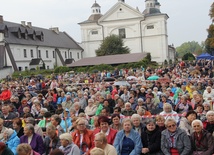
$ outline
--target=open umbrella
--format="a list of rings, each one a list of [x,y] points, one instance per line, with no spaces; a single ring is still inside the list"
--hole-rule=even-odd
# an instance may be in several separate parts
[[[113,85],[120,86],[130,86],[130,84],[126,81],[117,81],[116,83],[115,81]]]
[[[146,79],[148,80],[158,80],[159,78],[160,77],[155,75],[154,76],[150,76],[150,77]]]
[[[166,82],[170,83],[172,81],[170,79],[165,77],[162,77],[157,80],[157,81],[161,83],[168,83]]]
[[[106,82],[111,81],[115,81],[115,78],[109,77],[108,77],[103,80]]]
[[[129,76],[125,79],[130,80],[137,80],[137,77],[133,76]]]

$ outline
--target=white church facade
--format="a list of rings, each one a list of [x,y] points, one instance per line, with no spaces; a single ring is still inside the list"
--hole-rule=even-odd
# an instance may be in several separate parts
[[[168,15],[160,12],[160,3],[156,0],[145,0],[145,10],[141,13],[138,8],[134,8],[125,3],[125,0],[118,0],[118,2],[112,7],[103,15],[101,13],[101,7],[96,1],[91,8],[92,9],[92,13],[88,19],[78,24],[81,26],[82,41],[81,45],[84,49],[83,56],[84,58],[89,57],[95,57],[96,55],[95,50],[99,48],[104,38],[113,34],[118,35],[123,38],[124,44],[130,48],[130,53],[151,53],[152,60],[160,63],[166,60],[174,60],[175,55],[175,51],[169,50],[168,43],[167,23]]]

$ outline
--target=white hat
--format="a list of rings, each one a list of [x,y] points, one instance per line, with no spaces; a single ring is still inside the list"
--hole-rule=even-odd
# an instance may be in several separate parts
[[[63,139],[69,141],[70,144],[72,142],[72,138],[71,134],[67,133],[64,133],[59,136],[60,140]]]

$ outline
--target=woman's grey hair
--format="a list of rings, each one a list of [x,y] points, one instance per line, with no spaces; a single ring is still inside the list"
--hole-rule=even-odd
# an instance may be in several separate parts
[[[37,99],[36,99],[32,102],[35,104],[40,104],[40,101]]]
[[[35,119],[33,117],[29,117],[25,120],[29,121],[27,122],[33,125],[35,125]]]
[[[137,120],[138,118],[141,123],[142,119],[140,115],[138,114],[133,114],[131,117],[132,122],[133,120],[133,119],[137,118]]]
[[[124,125],[124,123],[129,122],[130,122],[131,125],[132,123],[132,122],[130,118],[124,118],[122,121],[122,125]]]
[[[125,102],[125,108],[127,105],[131,106],[131,103],[127,102],[126,104]]]
[[[169,122],[174,122],[176,125],[176,120],[172,118],[170,118],[166,119],[166,120],[164,124],[166,125],[164,126],[167,126]]]
[[[195,119],[197,120],[193,120],[193,122],[191,124],[192,128],[193,127],[195,123],[199,123],[202,128],[203,128],[203,124],[201,120]]]
[[[212,110],[211,110],[206,113],[206,117],[208,117],[210,115],[214,115],[214,111]]]
[[[47,112],[48,112],[47,108],[41,108],[40,111]]]
[[[77,105],[80,107],[80,103],[79,102],[75,102],[73,105],[73,107]]]
[[[149,118],[148,118],[145,123],[146,125],[152,123],[155,125],[156,123],[155,119]]]
[[[50,130],[56,131],[56,127],[54,125],[50,124],[47,126],[47,129],[52,129]]]
[[[166,103],[163,105],[163,109],[167,108],[171,108],[172,111],[172,105],[168,103]],[[165,110],[164,109],[164,111],[165,111]]]
[[[89,99],[88,102],[90,102],[94,103],[94,100],[93,99]]]
[[[33,131],[31,132],[34,133],[35,132],[34,127],[32,124],[27,124],[25,127],[29,130]]]

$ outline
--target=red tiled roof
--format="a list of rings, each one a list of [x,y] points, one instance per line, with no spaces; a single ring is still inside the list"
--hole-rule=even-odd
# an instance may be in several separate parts
[[[112,55],[104,56],[94,57],[84,58],[71,64],[67,65],[69,67],[88,66],[90,66],[104,64],[119,64],[126,63],[137,62],[141,60],[145,57],[146,57],[147,53],[134,53],[132,54],[128,54]]]

